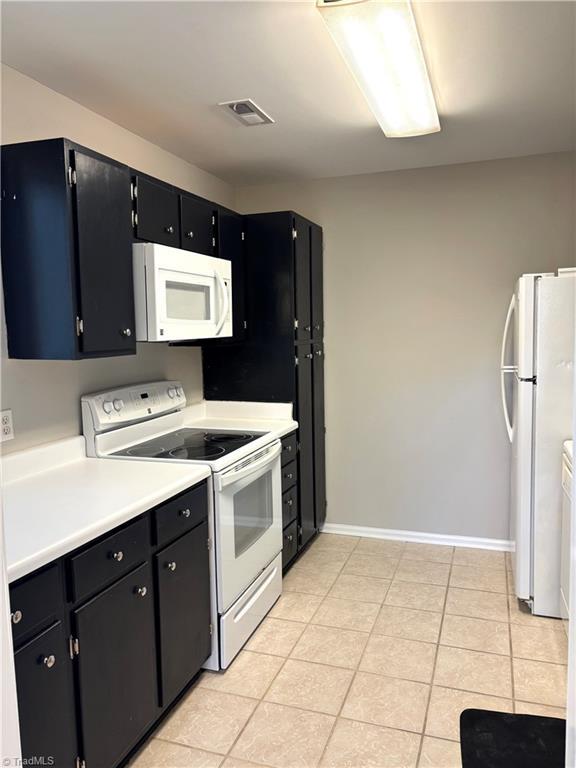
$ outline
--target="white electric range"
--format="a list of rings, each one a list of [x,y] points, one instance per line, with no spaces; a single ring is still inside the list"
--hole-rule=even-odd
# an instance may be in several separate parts
[[[226,668],[281,594],[282,582],[282,512],[280,462],[281,444],[274,433],[225,429],[212,426],[208,429],[198,420],[190,419],[183,389],[177,381],[161,381],[125,387],[83,396],[81,402],[83,427],[88,456],[119,460],[166,461],[208,465],[212,471],[212,507],[209,521],[211,546],[213,634],[212,654],[205,666],[210,669]]]

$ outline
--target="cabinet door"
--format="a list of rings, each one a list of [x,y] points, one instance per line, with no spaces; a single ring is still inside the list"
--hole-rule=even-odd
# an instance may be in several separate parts
[[[180,244],[179,196],[177,192],[169,188],[162,186],[142,177],[135,178],[137,222],[135,234],[138,239],[150,242],[176,247]]]
[[[67,639],[62,623],[58,621],[15,653],[15,663],[22,756],[28,765],[33,765],[33,759],[43,760],[45,765],[53,765],[57,768],[73,768],[78,754],[73,682]],[[53,763],[48,762],[49,758],[53,758]]]
[[[324,330],[323,305],[323,235],[322,228],[313,224],[310,228],[311,258],[311,311],[312,333],[314,341],[322,341]]]
[[[314,456],[313,433],[312,352],[312,347],[308,344],[297,348],[298,363],[297,368],[297,418],[299,425],[299,446],[298,460],[299,496],[300,545],[305,545],[315,532],[314,495]]]
[[[158,588],[162,706],[168,705],[199,670],[211,652],[210,622],[210,583],[208,549],[208,527],[205,521],[154,556]]]
[[[316,526],[318,528],[322,527],[326,518],[326,489],[325,466],[325,426],[324,403],[324,348],[322,344],[315,344],[313,348],[313,430],[314,452],[314,483]]]
[[[210,256],[216,256],[216,211],[213,205],[209,203],[190,196],[180,195],[181,248]]]
[[[132,238],[130,182],[130,169],[113,165],[77,151],[72,151],[72,163],[76,173],[75,195],[77,256],[80,314],[83,325],[80,341],[81,352],[86,355],[136,353],[132,265]]]
[[[311,337],[311,284],[310,261],[310,225],[298,217],[294,221],[294,231],[296,235],[294,242],[294,266],[295,288],[295,319],[298,323],[295,334],[297,341],[309,341]]]
[[[154,614],[154,605],[150,565],[145,563],[73,612],[79,642],[78,673],[83,750],[83,756],[88,766],[103,768],[116,765],[136,743],[158,714]]]

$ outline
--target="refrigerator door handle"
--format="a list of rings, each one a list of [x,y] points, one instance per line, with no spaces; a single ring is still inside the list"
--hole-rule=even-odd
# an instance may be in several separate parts
[[[516,366],[513,365],[509,366],[505,365],[506,360],[505,358],[508,338],[516,305],[516,296],[514,292],[511,298],[505,322],[502,341],[500,366],[502,371],[512,371],[516,370]]]
[[[515,375],[515,371],[502,368],[501,373],[501,397],[505,423],[510,443],[513,441],[513,427],[508,410],[507,397],[506,399],[505,379],[506,375],[513,374]]]

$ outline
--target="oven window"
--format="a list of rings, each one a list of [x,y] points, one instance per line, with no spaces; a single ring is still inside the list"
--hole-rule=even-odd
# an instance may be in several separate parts
[[[166,312],[168,318],[180,319],[194,321],[206,320],[210,319],[210,290],[209,286],[189,284],[173,281],[166,281]]]
[[[272,472],[268,472],[234,495],[234,524],[235,558],[239,557],[255,543],[272,524]]]

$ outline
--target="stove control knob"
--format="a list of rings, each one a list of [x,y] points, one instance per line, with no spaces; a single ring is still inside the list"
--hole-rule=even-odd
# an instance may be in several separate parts
[[[177,387],[177,393],[178,397],[182,397],[184,396],[184,392],[182,387]]]
[[[123,408],[124,404],[122,399],[115,399],[113,402],[113,406],[116,411],[118,412]]]
[[[102,407],[104,411],[106,414],[110,414],[112,411],[114,407],[112,402],[110,401],[104,401]]]
[[[167,391],[168,395],[171,399],[174,399],[177,395],[177,389],[174,387],[169,387]]]

